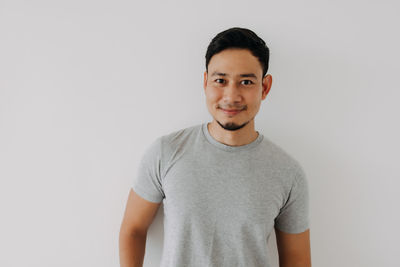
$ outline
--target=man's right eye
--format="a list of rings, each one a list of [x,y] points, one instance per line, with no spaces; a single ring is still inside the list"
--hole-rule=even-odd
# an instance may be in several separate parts
[[[217,83],[221,83],[217,81],[225,81],[222,79],[217,79],[215,80]]]

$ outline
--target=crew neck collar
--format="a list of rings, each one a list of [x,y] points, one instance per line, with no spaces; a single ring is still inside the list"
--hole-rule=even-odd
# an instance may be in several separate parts
[[[201,127],[203,134],[207,141],[219,149],[230,152],[246,150],[251,149],[256,146],[262,141],[263,137],[261,133],[257,131],[258,135],[256,139],[250,143],[244,145],[238,146],[232,146],[224,144],[218,141],[212,137],[208,130],[208,122],[204,122]]]

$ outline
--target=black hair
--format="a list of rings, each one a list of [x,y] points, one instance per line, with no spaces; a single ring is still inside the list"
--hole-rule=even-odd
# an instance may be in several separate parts
[[[262,67],[264,77],[268,70],[269,64],[269,48],[267,47],[265,42],[252,31],[248,29],[238,27],[234,27],[223,31],[219,33],[213,38],[208,46],[207,51],[205,56],[206,62],[206,70],[208,73],[208,66],[212,56],[226,49],[231,48],[235,48],[248,49],[256,57],[257,57]]]

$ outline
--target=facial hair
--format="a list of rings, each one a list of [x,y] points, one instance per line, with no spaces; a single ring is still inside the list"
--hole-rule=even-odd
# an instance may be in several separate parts
[[[248,121],[240,125],[237,124],[233,122],[229,122],[224,124],[222,124],[217,120],[216,120],[219,125],[224,129],[230,131],[234,131],[238,130],[242,128],[250,122],[251,121]]]

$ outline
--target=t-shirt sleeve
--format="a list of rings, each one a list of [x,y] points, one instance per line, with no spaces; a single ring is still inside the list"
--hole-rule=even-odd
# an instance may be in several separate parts
[[[280,210],[279,214],[275,219],[275,227],[284,232],[291,233],[300,233],[306,231],[309,227],[309,194],[308,181],[304,172],[301,166],[295,178],[287,200],[284,206]]]
[[[165,196],[162,185],[161,168],[161,161],[162,157],[161,150],[161,137],[159,137],[148,146],[145,151],[139,163],[138,167],[134,181],[132,185],[132,189],[140,196],[145,199],[151,202],[160,203]]]

